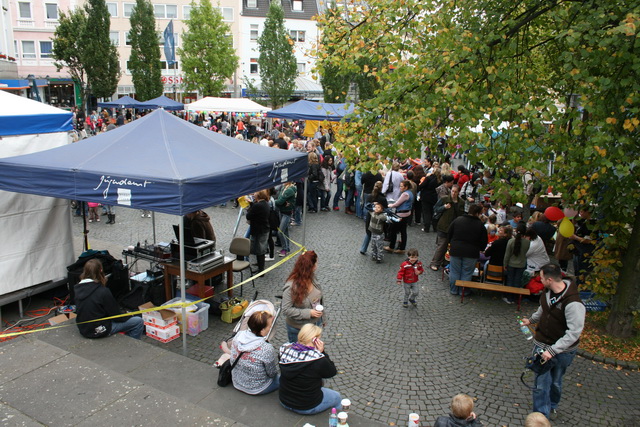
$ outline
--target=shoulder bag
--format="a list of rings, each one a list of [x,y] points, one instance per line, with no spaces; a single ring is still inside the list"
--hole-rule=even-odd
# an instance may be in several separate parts
[[[225,387],[232,382],[232,371],[242,356],[246,352],[241,352],[232,365],[230,362],[230,359],[226,360],[219,368],[219,374],[217,382],[218,386]]]

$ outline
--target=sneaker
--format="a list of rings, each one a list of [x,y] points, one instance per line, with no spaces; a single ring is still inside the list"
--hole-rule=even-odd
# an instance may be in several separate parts
[[[413,306],[414,307],[418,308],[417,307],[417,302],[413,300],[410,300],[410,302]]]
[[[408,308],[408,303],[406,302],[403,303],[403,308]]]
[[[438,271],[439,269],[439,267],[434,265],[431,265],[430,268],[432,271]]]
[[[96,218],[96,222],[100,222],[100,218],[98,218],[100,217]]]
[[[275,257],[266,256],[265,259],[265,261],[274,261],[275,259]]]
[[[551,409],[549,413],[549,420],[553,421],[556,420],[557,416],[558,416],[557,411],[556,409]]]
[[[144,212],[143,214],[142,212],[141,217],[144,218],[145,216]]]
[[[335,207],[334,206],[333,211],[338,211],[341,209],[339,207]]]
[[[377,259],[375,260],[377,264],[381,264],[382,262],[382,260],[381,259]]]
[[[361,256],[362,255],[366,255],[366,252],[360,251]]]
[[[92,223],[94,221],[91,219],[89,219],[89,223]]]
[[[149,213],[148,215],[147,213],[147,218],[151,218],[152,215]]]
[[[287,251],[286,250],[282,250],[280,251],[279,252],[279,257],[285,257],[287,255]]]
[[[405,250],[404,250],[397,249],[393,251],[393,253],[398,254],[404,254],[405,252]]]
[[[511,301],[508,297],[503,297],[502,299],[505,303],[509,304],[513,304],[515,302]]]

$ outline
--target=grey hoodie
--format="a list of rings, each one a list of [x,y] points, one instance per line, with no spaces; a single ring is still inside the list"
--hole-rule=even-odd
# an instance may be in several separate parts
[[[277,374],[278,360],[277,352],[270,343],[266,342],[265,338],[257,336],[249,330],[239,331],[232,342],[231,351],[231,358],[230,362],[233,363],[241,352],[245,352],[242,356],[233,370],[232,380],[235,388],[247,394],[258,394],[270,386]]]

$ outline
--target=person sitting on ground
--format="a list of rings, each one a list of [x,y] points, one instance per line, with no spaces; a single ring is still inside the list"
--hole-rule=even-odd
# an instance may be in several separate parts
[[[140,339],[144,330],[144,324],[141,317],[131,316],[112,319],[107,318],[122,314],[120,307],[110,291],[106,286],[107,280],[104,274],[101,262],[97,258],[87,261],[80,277],[81,281],[74,287],[77,317],[76,322],[81,335],[87,338],[103,338],[121,332],[135,339]]]
[[[474,405],[473,399],[469,396],[465,394],[459,394],[454,396],[451,403],[451,413],[447,416],[439,416],[433,427],[460,427],[465,426],[474,427],[478,427],[482,426],[476,415],[473,411]]]
[[[231,347],[231,356],[230,361],[232,365],[239,356],[240,358],[233,370],[232,380],[234,388],[250,395],[261,395],[270,393],[278,389],[280,380],[278,373],[278,355],[272,345],[266,339],[273,321],[273,315],[267,311],[259,311],[252,314],[247,323],[248,329],[240,331],[234,338]]]
[[[542,413],[538,412],[532,412],[526,417],[525,422],[525,427],[551,427],[550,421]]]
[[[336,367],[326,352],[324,342],[320,340],[322,328],[312,324],[305,324],[299,331],[297,342],[284,344],[280,349],[280,366],[281,372],[279,396],[281,405],[285,408],[299,414],[306,415],[316,414],[331,408],[339,408],[341,403],[341,396],[338,392],[322,386],[323,379],[334,377],[337,373]]]

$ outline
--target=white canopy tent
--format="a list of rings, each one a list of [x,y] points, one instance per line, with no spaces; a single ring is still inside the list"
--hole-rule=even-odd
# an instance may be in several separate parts
[[[3,238],[0,247],[0,296],[46,282],[59,280],[67,276],[66,266],[73,262],[74,254],[68,201],[63,199],[0,191],[0,226]],[[72,128],[72,113],[36,101],[0,90],[0,158],[33,153],[65,145],[71,142],[69,132]]]
[[[195,102],[185,105],[185,109],[191,112],[204,111],[234,112],[239,113],[263,113],[271,110],[271,108],[263,106],[246,98],[228,98],[206,97]]]

